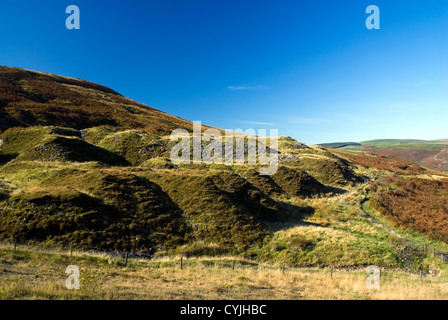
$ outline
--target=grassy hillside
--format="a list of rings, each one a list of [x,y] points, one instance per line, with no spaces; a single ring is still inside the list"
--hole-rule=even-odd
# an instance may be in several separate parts
[[[127,129],[142,128],[149,131],[159,133],[168,133],[177,128],[193,129],[191,123],[182,119],[169,115],[158,110],[124,97],[111,89],[88,81],[21,69],[0,66],[0,131],[13,127],[43,126],[50,125],[80,129],[101,126],[119,127]]]
[[[316,146],[307,146],[289,137],[279,138],[279,169],[273,176],[260,176],[259,165],[173,164],[168,156],[174,143],[169,138],[170,129],[191,127],[191,123],[127,99],[110,89],[80,80],[4,67],[0,69],[0,111],[4,117],[0,121],[0,239],[6,242],[33,240],[46,245],[72,246],[75,250],[92,249],[113,252],[130,252],[148,257],[182,254],[187,257],[214,256],[237,256],[257,263],[282,264],[291,266],[355,268],[372,264],[387,268],[429,272],[435,263],[421,245],[425,245],[447,254],[444,193],[438,189],[446,184],[446,176],[405,160],[365,153],[329,150]],[[412,198],[426,200],[434,205],[417,208],[433,219],[427,230],[416,216],[417,211],[404,210],[403,203]],[[400,183],[401,190],[393,188]]]

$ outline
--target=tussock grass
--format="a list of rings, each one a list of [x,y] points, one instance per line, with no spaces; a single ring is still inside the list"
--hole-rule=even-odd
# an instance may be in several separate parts
[[[400,271],[382,269],[380,290],[367,290],[365,283],[368,276],[363,269],[351,270],[323,268],[287,268],[283,269],[280,265],[260,264],[230,257],[218,259],[214,258],[184,259],[183,270],[179,265],[179,258],[160,258],[149,261],[130,260],[125,268],[122,260],[112,260],[106,256],[100,255],[75,254],[71,256],[64,254],[38,252],[21,249],[16,251],[2,247],[0,251],[0,299],[116,299],[253,299],[257,300],[276,299],[415,299],[448,299],[445,269],[436,276],[432,275],[420,278],[418,274],[411,274]],[[81,290],[68,290],[65,286],[65,269],[69,265],[79,265]],[[236,260],[234,270],[231,263]]]

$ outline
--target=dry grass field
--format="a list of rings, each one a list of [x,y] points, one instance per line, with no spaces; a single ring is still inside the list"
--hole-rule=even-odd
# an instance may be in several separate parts
[[[283,268],[279,266],[260,264],[236,258],[210,258],[184,259],[182,270],[178,258],[161,258],[149,261],[131,259],[125,268],[123,259],[113,259],[105,255],[99,255],[75,253],[71,256],[67,253],[41,252],[24,248],[14,248],[3,247],[0,251],[0,299],[48,299],[53,300],[90,299],[123,300],[148,299],[155,300],[212,299],[225,300],[229,299],[280,300],[311,299],[323,300],[328,299],[394,300],[411,299],[448,299],[448,291],[446,267],[434,260],[437,269],[425,276],[393,270],[382,270],[379,290],[370,290],[366,288],[366,280],[368,276],[365,269],[351,270],[323,268]],[[68,275],[64,272],[68,265],[77,265],[80,270],[80,290],[68,290],[64,284]],[[231,261],[235,261],[234,268]]]

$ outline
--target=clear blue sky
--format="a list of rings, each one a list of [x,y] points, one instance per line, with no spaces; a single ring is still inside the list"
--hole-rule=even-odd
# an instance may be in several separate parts
[[[2,0],[0,4],[0,64],[82,78],[108,86],[128,97],[189,120],[199,120],[206,124],[222,128],[278,128],[281,135],[288,135],[307,144],[338,141],[357,141],[379,138],[416,138],[427,139],[448,138],[448,0],[338,0],[301,1],[295,0],[147,0],[112,1],[56,0]],[[369,30],[365,27],[366,7],[373,4],[381,9],[381,30]],[[65,8],[72,4],[79,6],[81,13],[81,30],[67,30]]]

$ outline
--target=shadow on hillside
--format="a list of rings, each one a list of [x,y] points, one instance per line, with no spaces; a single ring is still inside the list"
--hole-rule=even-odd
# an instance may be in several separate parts
[[[0,202],[5,200],[9,199],[10,196],[9,193],[3,192],[5,191],[0,190]]]
[[[280,203],[279,205],[281,210],[283,214],[283,219],[277,221],[269,222],[264,222],[271,232],[276,232],[284,229],[288,229],[297,226],[320,226],[320,225],[313,223],[305,221],[308,218],[315,214],[315,209],[309,206],[303,207],[298,206],[286,203]]]
[[[328,186],[326,186],[327,192],[327,193],[331,193],[335,195],[341,195],[347,193],[348,191],[344,189],[336,187]]]
[[[1,154],[0,152],[0,166],[1,166],[15,159],[18,155],[19,154]]]
[[[99,147],[91,144],[79,139],[71,139],[63,137],[57,137],[50,143],[45,146],[44,150],[49,150],[54,149],[50,154],[51,158],[52,153],[56,155],[60,153],[65,155],[66,160],[77,162],[82,162],[97,161],[102,162],[108,165],[117,166],[128,166],[131,164],[125,158],[108,150]],[[47,158],[49,153],[44,153]]]

